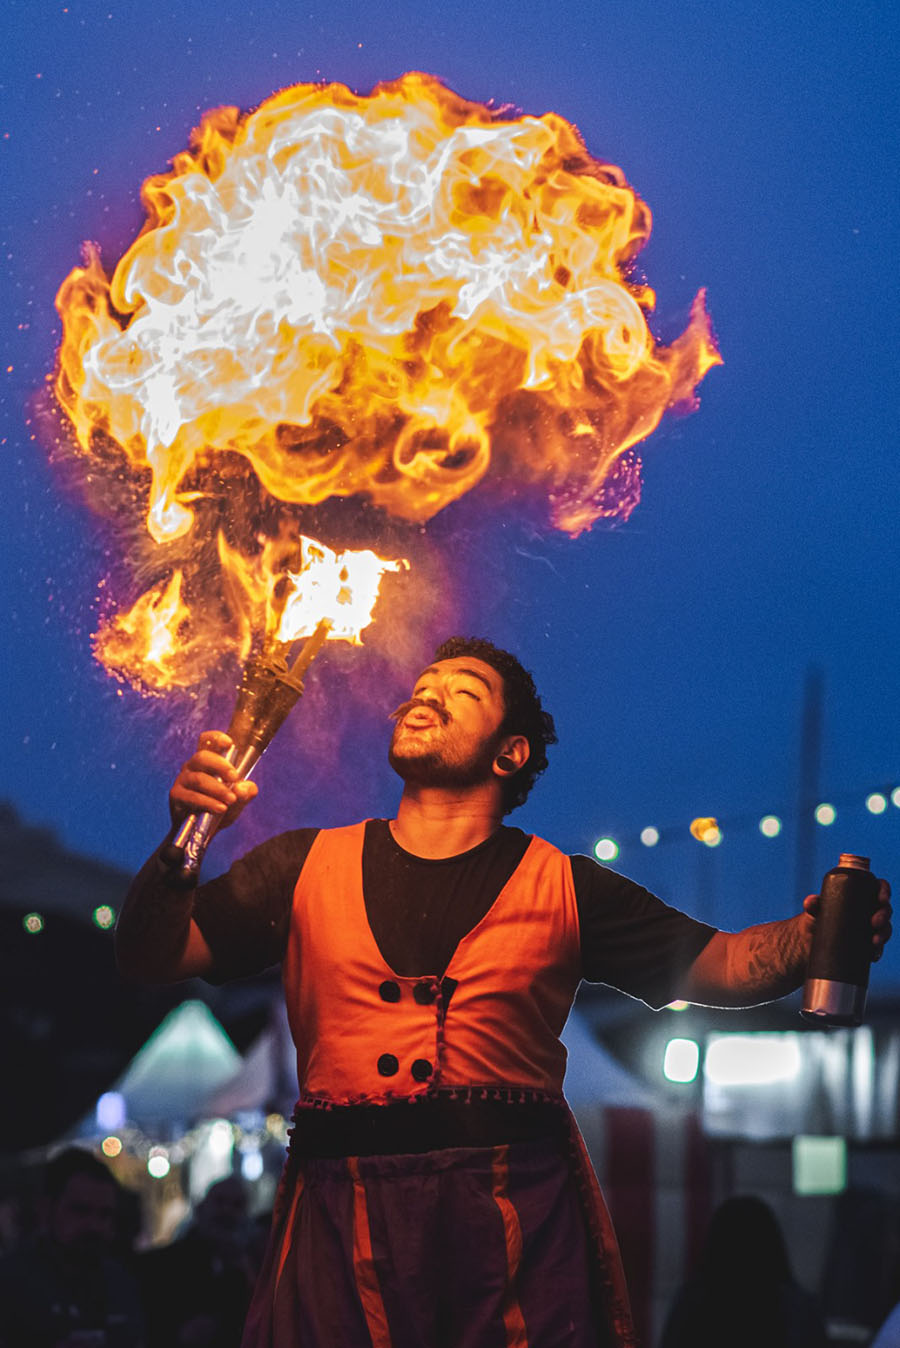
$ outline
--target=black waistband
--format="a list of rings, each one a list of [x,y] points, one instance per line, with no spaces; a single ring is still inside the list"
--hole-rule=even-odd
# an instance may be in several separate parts
[[[413,1154],[458,1147],[487,1147],[510,1143],[566,1137],[569,1117],[561,1100],[474,1099],[471,1095],[466,1098],[428,1097],[382,1105],[333,1106],[326,1109],[301,1105],[296,1109],[291,1149],[293,1153],[313,1158]]]

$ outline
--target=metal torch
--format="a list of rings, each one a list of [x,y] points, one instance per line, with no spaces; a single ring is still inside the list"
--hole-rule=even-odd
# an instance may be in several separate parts
[[[327,638],[332,624],[323,619],[303,646],[297,658],[290,667],[282,656],[270,655],[248,661],[244,668],[228,732],[234,742],[224,756],[235,768],[239,781],[248,778],[264,752],[303,692],[303,675]],[[184,820],[171,840],[160,852],[160,861],[170,884],[187,887],[195,884],[203,856],[221,821],[220,816],[209,812],[191,814]]]

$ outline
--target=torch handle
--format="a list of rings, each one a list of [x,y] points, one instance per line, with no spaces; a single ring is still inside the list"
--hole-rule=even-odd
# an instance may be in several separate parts
[[[161,861],[175,883],[187,887],[195,882],[206,849],[220,823],[220,816],[209,812],[188,815],[170,842],[161,853]],[[254,741],[242,749],[235,745],[231,746],[223,756],[234,765],[239,780],[245,780],[250,776],[260,758],[265,747]]]

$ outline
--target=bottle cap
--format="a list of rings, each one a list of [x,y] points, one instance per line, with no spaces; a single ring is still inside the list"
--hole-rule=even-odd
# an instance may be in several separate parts
[[[846,853],[840,853],[838,867],[865,870],[870,870],[870,858],[854,854]]]

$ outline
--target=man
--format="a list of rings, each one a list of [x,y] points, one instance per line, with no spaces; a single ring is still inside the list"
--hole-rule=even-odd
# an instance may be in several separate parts
[[[144,1290],[150,1348],[238,1348],[252,1290],[252,1282],[248,1249],[250,1233],[246,1187],[238,1176],[230,1175],[213,1183],[197,1205],[192,1224],[183,1236],[166,1246],[142,1254],[138,1268]]]
[[[262,845],[193,895],[168,888],[153,857],[132,886],[117,932],[122,971],[140,978],[233,977],[282,961],[287,1007],[298,1056],[300,1092],[291,1147],[273,1222],[272,1238],[245,1333],[244,1348],[438,1348],[631,1346],[634,1340],[614,1236],[561,1089],[566,1057],[559,1038],[581,977],[606,982],[659,1007],[676,998],[738,1006],[781,996],[801,984],[816,902],[793,918],[730,935],[694,921],[587,857],[568,858],[542,840],[502,826],[503,815],[524,801],[556,737],[530,676],[513,656],[482,640],[455,638],[442,645],[395,718],[389,761],[405,783],[395,819],[326,830],[299,830]],[[224,758],[228,736],[208,731],[175,780],[170,799],[175,823],[188,811],[211,810],[228,824],[258,790],[238,781]],[[877,955],[889,934],[888,889],[885,884],[872,942]]]
[[[137,1284],[113,1253],[119,1213],[119,1187],[113,1175],[99,1159],[82,1149],[71,1146],[49,1161],[44,1178],[41,1236],[34,1245],[12,1254],[0,1264],[0,1348],[137,1348],[145,1342]]]

